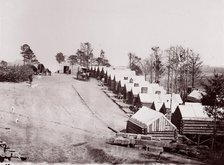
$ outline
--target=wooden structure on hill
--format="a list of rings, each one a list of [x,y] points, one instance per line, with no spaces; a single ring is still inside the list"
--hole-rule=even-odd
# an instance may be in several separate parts
[[[205,92],[198,90],[193,90],[187,97],[187,102],[190,102],[201,103],[202,95],[204,94],[205,96]]]
[[[213,136],[214,132],[214,128],[216,128],[216,135],[219,136],[224,136],[224,121],[217,121],[216,123],[216,127],[214,124],[214,120],[208,116],[206,112],[205,111],[205,107],[204,105],[203,107],[201,103],[185,103],[185,105],[179,105],[176,109],[172,116],[172,120],[171,118],[172,123],[176,126],[179,131],[180,134],[190,137],[198,136],[198,144],[200,144],[200,139],[201,137],[205,137],[209,138]]]
[[[146,107],[141,107],[127,122],[127,126],[126,131],[127,133],[144,134],[151,135],[154,137],[160,138],[162,140],[166,140],[170,141],[174,139],[175,137],[176,129],[175,125],[174,125],[161,113]]]

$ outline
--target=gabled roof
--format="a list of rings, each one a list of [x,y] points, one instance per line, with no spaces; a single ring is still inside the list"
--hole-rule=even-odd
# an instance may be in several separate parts
[[[121,70],[115,69],[111,69],[113,70],[108,70],[107,72],[108,76],[110,76],[113,80],[114,76],[116,80],[116,77],[119,78],[119,75],[135,75],[135,71],[131,71],[130,69],[119,69]]]
[[[127,77],[129,78],[127,83],[124,83],[124,84],[126,87],[126,91],[129,92],[132,90],[133,90],[134,84],[136,83],[140,84],[140,82],[144,82],[145,81],[145,77],[143,76],[136,76],[135,75]],[[130,83],[131,78],[133,81],[133,83]],[[137,88],[136,90],[138,90]]]
[[[188,100],[196,101],[200,101],[202,98],[202,94],[205,94],[205,92],[198,90],[194,90],[187,96]]]
[[[132,121],[136,121],[136,122],[141,124],[142,125],[147,127],[155,121],[161,117],[165,118],[167,121],[168,122],[174,127],[176,127],[161,113],[156,111],[151,109],[152,108],[148,108],[143,106],[143,107],[138,110],[130,119]]]
[[[161,98],[164,103],[165,103],[165,107],[167,108],[171,108],[171,112],[174,113],[174,110],[175,112],[177,106],[183,103],[182,98],[181,100],[180,94],[174,94],[174,92],[171,96],[171,94],[161,95]],[[172,95],[172,99],[171,101],[171,97]]]
[[[141,102],[144,103],[150,103],[157,102],[161,102],[160,98],[158,94],[151,94],[143,93],[139,93],[139,97]]]
[[[148,83],[148,93],[154,94],[158,93],[159,94],[164,94],[162,95],[166,94],[166,90],[161,86],[158,85],[160,84],[154,83]]]
[[[148,92],[150,89],[150,83],[149,82],[144,80],[145,81],[138,82],[134,82],[134,84],[137,83],[138,85],[139,86],[135,86],[133,85],[131,89],[134,96],[135,95],[139,95],[137,94],[141,93],[141,88],[144,87],[148,88]]]
[[[164,103],[165,102],[159,101],[154,101],[153,104],[155,106],[155,110],[158,111],[161,109]]]
[[[134,81],[132,82],[141,83],[139,82],[144,82],[145,80],[145,76],[141,76],[133,75],[133,76],[129,78],[129,83],[132,79]]]
[[[128,78],[127,80],[124,80],[124,77],[128,77],[126,78],[133,76],[135,76],[135,71],[127,70],[122,70],[114,74],[116,82],[122,81],[122,84],[124,87],[124,83],[123,82],[128,82]]]
[[[128,83],[126,85],[125,83],[126,91],[126,92],[130,92],[132,88],[132,85],[134,84]]]
[[[185,105],[178,105],[178,107],[180,111],[182,118],[182,119],[189,120],[206,120],[210,121],[213,119],[211,118],[207,115],[207,114],[205,110],[205,106],[204,106],[200,103],[187,103],[186,101]]]
[[[150,94],[146,93],[146,94],[139,93],[139,97],[141,102],[144,103],[153,103],[153,101],[156,105],[157,103],[159,104],[164,103],[166,108],[170,108],[171,106],[171,112],[173,113],[178,105],[183,103],[183,102],[179,94],[172,94],[172,105],[171,102],[171,94]]]
[[[140,86],[136,87],[132,86],[131,90],[133,95],[136,96],[141,92],[141,87]]]

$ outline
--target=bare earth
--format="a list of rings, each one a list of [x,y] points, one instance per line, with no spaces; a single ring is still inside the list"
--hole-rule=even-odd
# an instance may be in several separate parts
[[[75,80],[72,75],[54,75],[50,77],[40,77],[42,78],[35,77],[33,88],[29,87],[27,83],[0,83],[0,139],[6,142],[12,148],[28,157],[28,162],[43,162],[54,163],[58,162],[77,163],[146,163],[155,162],[157,153],[152,151],[151,153],[145,151],[117,146],[113,146],[105,143],[106,139],[114,136],[114,132],[107,128],[109,127],[119,131],[126,128],[127,115],[103,93],[99,86],[97,86],[97,81],[93,79],[87,82]],[[165,152],[160,163],[175,163],[200,164],[196,161],[179,155],[172,155]],[[4,129],[9,127],[10,130]]]

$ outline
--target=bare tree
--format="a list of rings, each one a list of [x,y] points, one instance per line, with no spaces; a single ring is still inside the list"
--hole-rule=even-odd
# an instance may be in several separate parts
[[[183,75],[182,71],[186,69],[182,69],[185,67],[185,60],[184,62],[185,56],[185,49],[181,46],[172,46],[165,52],[168,52],[168,60],[167,64],[168,72],[168,82],[169,84],[167,85],[169,90],[169,92],[171,87],[171,92],[176,92],[174,93],[180,92],[180,85],[178,85],[183,83]],[[180,76],[181,74],[181,78]],[[179,82],[179,84],[177,83]]]
[[[203,63],[200,58],[200,55],[199,54],[195,54],[191,49],[191,53],[189,55],[189,73],[191,77],[191,85],[193,89],[195,86],[195,81],[199,78],[200,78],[202,71],[202,63]]]
[[[153,81],[153,62],[151,57],[145,59],[141,62],[142,64],[142,70],[145,75],[145,79],[146,79],[146,76],[149,75],[150,75],[150,83],[154,82]]]
[[[185,48],[181,46],[173,46],[166,50],[167,54],[168,52],[167,69],[167,73],[168,77],[167,82],[167,91],[170,92],[170,88],[171,88],[171,92],[180,93],[184,101],[188,93],[187,92],[190,82],[193,88],[195,85],[195,80],[199,78],[201,73],[202,62],[199,55],[194,53],[193,51],[188,48]]]
[[[81,65],[88,67],[92,58],[93,58],[93,49],[90,43],[88,42],[84,43],[81,43],[80,48],[79,50],[78,48],[77,54],[80,60]]]
[[[152,47],[153,53],[153,68],[155,75],[155,82],[158,83],[159,83],[159,80],[162,74],[164,73],[165,69],[162,63],[162,55],[159,49],[159,47]]]

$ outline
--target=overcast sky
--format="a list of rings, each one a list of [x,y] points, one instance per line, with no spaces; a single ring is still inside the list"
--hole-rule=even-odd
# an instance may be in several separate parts
[[[58,65],[54,57],[59,51],[67,55],[75,54],[76,50],[80,47],[80,43],[89,41],[93,45],[95,57],[99,55],[100,49],[104,49],[107,57],[113,65],[127,65],[128,61],[127,56],[128,52],[133,52],[137,55],[143,58],[148,56],[151,52],[151,47],[158,46],[162,49],[166,49],[173,45],[181,45],[192,49],[200,54],[204,63],[214,66],[224,66],[224,1],[220,0],[0,0],[0,59],[11,61],[22,59],[20,53],[20,46],[25,43],[29,44],[40,62],[53,70],[57,69]]]

